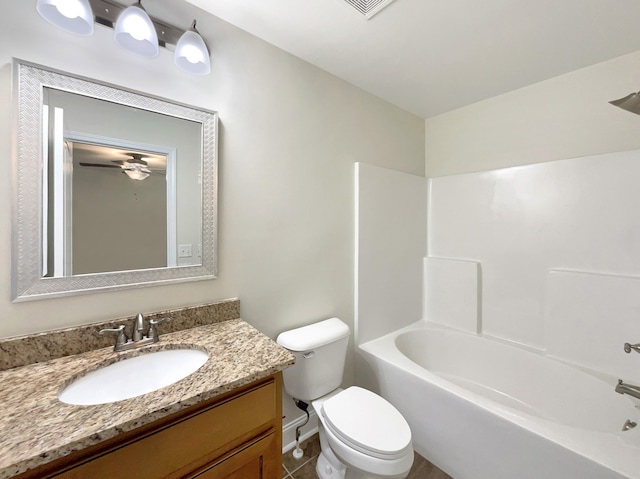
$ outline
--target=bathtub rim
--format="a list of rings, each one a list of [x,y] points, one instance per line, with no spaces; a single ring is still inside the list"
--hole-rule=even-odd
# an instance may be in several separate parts
[[[624,432],[627,436],[612,433],[582,429],[555,422],[514,409],[457,385],[412,361],[397,348],[395,341],[398,336],[416,330],[432,329],[438,331],[448,331],[467,335],[509,346],[519,348],[519,344],[489,335],[477,334],[432,321],[422,319],[404,327],[357,346],[357,353],[364,356],[365,361],[370,364],[368,356],[405,370],[409,374],[425,380],[453,395],[465,400],[473,405],[512,423],[518,427],[534,433],[551,442],[574,453],[584,457],[626,477],[640,478],[640,428]],[[541,350],[523,345],[521,349],[586,373],[611,384],[612,394],[614,394],[615,379],[597,372],[593,372],[549,355]]]

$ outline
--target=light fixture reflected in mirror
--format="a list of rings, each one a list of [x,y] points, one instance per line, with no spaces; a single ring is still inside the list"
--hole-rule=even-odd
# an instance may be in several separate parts
[[[74,152],[83,157],[77,162],[80,167],[97,168],[115,168],[119,169],[131,179],[140,181],[149,177],[152,172],[148,165],[148,160],[154,160],[153,157],[144,156],[140,153],[126,153],[130,158],[126,160],[119,159],[108,161],[101,161],[95,158],[95,151],[97,150],[102,152],[105,146],[85,144],[80,141],[71,142]],[[155,155],[156,160],[164,161],[166,171],[166,157]],[[85,157],[91,161],[81,161]],[[112,151],[107,148],[107,151]]]
[[[129,169],[126,169],[122,171],[130,178],[134,180],[143,180],[149,177],[150,173],[146,172],[139,168],[133,168]]]
[[[625,110],[636,114],[640,114],[640,92],[636,93],[632,93],[624,97],[617,100],[610,101],[609,103],[620,108]]]
[[[180,38],[176,46],[174,58],[176,65],[187,72],[202,75],[206,75],[210,73],[210,61],[209,52],[205,43],[196,28],[196,20],[194,20],[190,28]]]
[[[52,24],[62,29],[75,34],[85,36],[93,34],[94,28],[94,19],[92,9],[88,0],[38,0],[36,8],[39,14],[46,20]]]
[[[152,21],[142,6],[140,0],[138,0],[138,3],[127,8],[120,15],[116,23],[114,37],[118,44],[128,50],[137,54],[148,57],[156,57],[159,53],[158,37]]]

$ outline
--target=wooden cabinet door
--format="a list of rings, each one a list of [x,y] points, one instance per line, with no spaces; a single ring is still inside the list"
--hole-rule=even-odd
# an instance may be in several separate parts
[[[192,479],[279,479],[283,476],[279,459],[280,452],[277,449],[276,433],[272,433],[254,442],[222,460],[211,467],[192,477]]]

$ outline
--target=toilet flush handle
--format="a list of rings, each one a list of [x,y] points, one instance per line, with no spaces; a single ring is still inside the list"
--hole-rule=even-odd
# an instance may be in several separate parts
[[[308,359],[310,359],[314,357],[315,355],[315,351],[310,351],[302,354],[303,358]]]

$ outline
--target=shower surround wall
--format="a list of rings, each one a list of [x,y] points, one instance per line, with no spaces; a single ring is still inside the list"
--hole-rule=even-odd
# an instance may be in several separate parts
[[[426,253],[426,208],[427,180],[423,177],[359,162],[355,166],[355,270],[354,301],[355,305],[354,344],[361,344],[412,323],[421,318],[422,286],[421,260]],[[360,384],[365,385],[363,378],[359,377]]]
[[[623,342],[640,342],[640,150],[608,154],[429,179],[428,222],[428,257],[425,261],[425,313],[429,319],[543,350],[548,354],[589,369],[636,382],[640,380],[640,358],[623,353]],[[477,304],[477,308],[459,309],[458,304]],[[434,306],[428,302],[439,295],[441,303]],[[447,284],[452,285],[444,298],[440,293]]]

